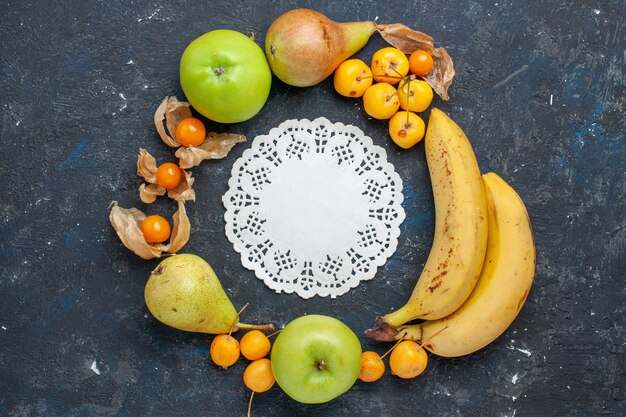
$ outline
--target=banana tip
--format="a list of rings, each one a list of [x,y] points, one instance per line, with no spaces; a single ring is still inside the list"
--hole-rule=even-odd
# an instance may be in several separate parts
[[[365,335],[368,337],[378,341],[392,341],[396,340],[396,335],[398,334],[398,330],[393,326],[386,322],[383,317],[380,316],[375,319],[374,327],[365,331]]]

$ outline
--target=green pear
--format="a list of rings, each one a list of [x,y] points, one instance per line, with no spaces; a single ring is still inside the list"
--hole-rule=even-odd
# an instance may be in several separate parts
[[[266,57],[274,74],[285,83],[294,86],[303,87],[315,85],[327,78],[340,64],[363,47],[376,30],[376,25],[373,21],[337,23],[320,13],[309,9],[294,9],[278,17],[271,25],[268,30],[265,41]]]
[[[163,323],[177,329],[193,332],[216,334],[229,333],[242,328],[268,330],[274,329],[272,325],[251,325],[238,322],[238,313],[225,292],[216,274],[209,264],[200,257],[192,254],[179,254],[167,258],[160,263],[151,274],[146,284],[144,294],[146,305],[153,316]]]

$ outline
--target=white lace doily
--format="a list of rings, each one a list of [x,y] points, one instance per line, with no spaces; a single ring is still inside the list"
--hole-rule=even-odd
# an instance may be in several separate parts
[[[360,281],[372,279],[376,271],[396,249],[399,227],[405,216],[403,206],[402,181],[386,158],[386,152],[355,126],[333,123],[323,117],[313,120],[288,120],[264,135],[255,138],[250,148],[233,165],[228,192],[223,196],[227,236],[241,256],[242,263],[276,292],[296,293],[304,299],[315,295],[336,297],[357,286]]]

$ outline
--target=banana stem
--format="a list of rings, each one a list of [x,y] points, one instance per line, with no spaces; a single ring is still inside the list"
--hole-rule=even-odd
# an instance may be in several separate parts
[[[394,327],[398,327],[413,320],[420,318],[421,314],[416,314],[415,310],[406,308],[403,307],[395,311],[385,315],[382,320],[388,324]]]
[[[384,318],[379,316],[376,320],[373,328],[365,331],[365,335],[368,337],[378,341],[395,341],[398,333],[396,327],[389,325],[384,319]]]

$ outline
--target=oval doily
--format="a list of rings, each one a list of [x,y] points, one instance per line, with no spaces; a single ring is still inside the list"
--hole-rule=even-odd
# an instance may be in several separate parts
[[[405,219],[401,179],[387,159],[385,150],[378,146],[357,127],[319,118],[312,121],[306,119],[285,121],[266,135],[258,136],[233,166],[228,190],[223,197],[227,236],[241,256],[242,264],[277,292],[296,293],[304,299],[315,295],[336,297],[355,287],[362,281],[372,279],[376,271],[396,249],[400,223]]]

